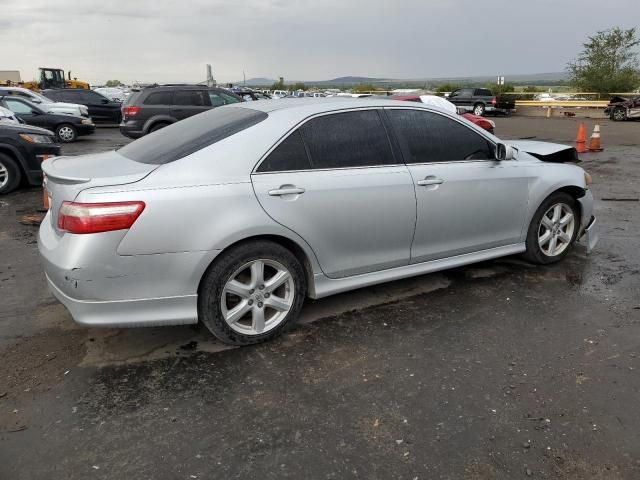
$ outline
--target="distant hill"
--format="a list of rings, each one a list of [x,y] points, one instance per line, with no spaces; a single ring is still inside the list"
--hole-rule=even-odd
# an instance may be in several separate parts
[[[446,77],[431,77],[407,79],[349,76],[338,77],[330,80],[301,81],[309,86],[320,86],[351,87],[360,84],[398,85],[417,84],[431,84],[435,85],[443,83],[458,83],[463,84],[467,83],[471,84],[495,81],[497,75],[490,76]],[[514,82],[521,83],[526,82],[539,83],[544,82],[563,81],[567,80],[568,76],[566,72],[547,72],[545,73],[521,74],[504,74],[506,82]],[[271,86],[276,80],[263,77],[246,79],[246,85],[250,86],[263,87]],[[285,80],[285,85],[289,85],[299,82],[299,80]],[[235,82],[236,85],[242,85],[243,81]]]

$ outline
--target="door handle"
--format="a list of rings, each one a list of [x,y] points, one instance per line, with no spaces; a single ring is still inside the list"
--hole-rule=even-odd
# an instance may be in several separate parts
[[[269,196],[279,196],[297,194],[301,194],[305,193],[305,189],[304,188],[292,187],[284,187],[286,188],[281,188],[268,191]]]
[[[417,181],[417,185],[421,186],[438,185],[444,183],[444,180],[439,178],[433,177],[428,177],[424,179]]]

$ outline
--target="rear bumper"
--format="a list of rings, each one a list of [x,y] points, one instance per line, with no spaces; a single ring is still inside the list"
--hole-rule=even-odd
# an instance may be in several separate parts
[[[125,136],[134,139],[140,138],[140,137],[144,136],[144,131],[138,127],[138,125],[134,123],[133,125],[122,122],[119,126],[119,131]]]
[[[50,290],[59,301],[64,304],[76,322],[85,325],[117,327],[169,325],[196,323],[198,318],[197,305],[197,291],[202,276],[219,251],[205,251],[123,256],[117,254],[117,247],[128,232],[124,230],[86,235],[60,234],[52,227],[50,212],[42,222],[38,237],[38,246]]]
[[[78,300],[67,295],[46,275],[48,285],[51,292],[68,310],[76,323],[87,326],[122,327],[156,326],[167,325],[192,324],[198,322],[197,305],[197,295],[190,295],[174,297],[152,298],[128,300],[98,301]]]

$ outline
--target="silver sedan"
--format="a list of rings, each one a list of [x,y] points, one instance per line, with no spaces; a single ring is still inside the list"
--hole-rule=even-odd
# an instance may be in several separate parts
[[[39,247],[50,289],[80,324],[95,326],[137,326],[203,323],[222,341],[242,345],[265,341],[279,334],[297,318],[305,297],[320,298],[348,290],[508,255],[521,254],[533,263],[548,264],[564,258],[581,237],[589,251],[598,241],[587,172],[567,160],[576,159],[573,148],[537,142],[504,142],[455,115],[425,105],[372,98],[355,99],[332,98],[250,102],[218,108],[177,123],[112,152],[47,160],[43,165],[50,209],[39,231]]]

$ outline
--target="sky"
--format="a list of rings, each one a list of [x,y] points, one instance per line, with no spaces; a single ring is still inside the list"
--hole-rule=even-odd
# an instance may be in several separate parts
[[[347,75],[403,79],[539,73],[563,71],[567,62],[576,57],[587,36],[616,25],[625,28],[640,26],[640,0],[632,0],[430,0],[121,0],[0,0],[0,70],[20,70],[23,80],[35,79],[38,67],[56,67],[72,71],[74,77],[97,85],[113,78],[126,82],[198,82],[206,79],[206,63],[212,64],[215,78],[220,82],[234,82],[245,78],[282,76],[287,80],[324,80]]]

